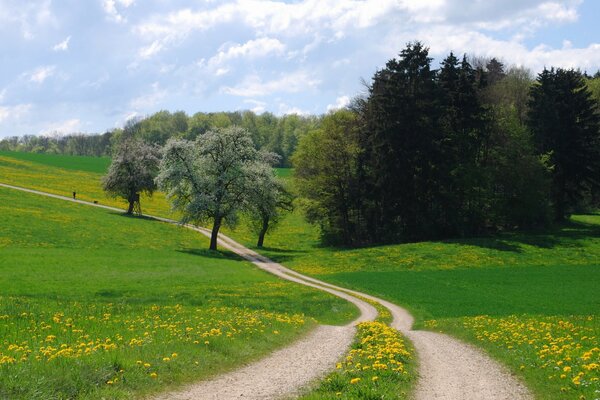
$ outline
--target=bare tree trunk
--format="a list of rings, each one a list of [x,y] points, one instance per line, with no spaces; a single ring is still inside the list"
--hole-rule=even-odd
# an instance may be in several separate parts
[[[221,225],[222,219],[222,217],[216,217],[214,221],[214,222],[211,234],[210,246],[210,250],[217,250],[217,245],[218,233]]]
[[[262,227],[259,233],[259,239],[258,237],[257,247],[262,248],[263,246],[265,236],[268,229],[269,219],[267,218],[263,218],[262,225]]]

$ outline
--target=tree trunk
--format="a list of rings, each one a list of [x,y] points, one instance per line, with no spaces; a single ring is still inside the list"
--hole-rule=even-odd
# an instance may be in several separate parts
[[[564,176],[559,172],[558,181],[555,196],[555,202],[554,206],[555,216],[555,222],[559,223],[564,222],[566,213],[566,197],[565,193],[566,189],[566,184]]]
[[[262,248],[263,246],[265,236],[268,229],[269,219],[267,218],[263,218],[262,227],[260,231],[258,241],[257,243],[257,247]]]
[[[129,200],[129,205],[126,214],[130,215],[133,214],[134,205],[134,201],[130,199]]]
[[[217,250],[217,243],[218,235],[222,220],[222,217],[216,217],[214,221],[214,222],[211,234],[210,246],[210,250]]]

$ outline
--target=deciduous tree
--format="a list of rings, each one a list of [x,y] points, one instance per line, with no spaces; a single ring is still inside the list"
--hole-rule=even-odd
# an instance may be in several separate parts
[[[251,197],[253,171],[260,167],[264,160],[254,146],[249,132],[239,127],[234,126],[222,129],[215,129],[200,136],[194,141],[170,138],[165,147],[157,181],[161,190],[165,191],[174,208],[182,213],[182,222],[204,223],[210,220],[213,224],[209,249],[216,250],[219,230],[224,223],[233,226],[237,223],[238,212],[246,208]]]
[[[158,168],[160,160],[160,152],[157,146],[147,144],[140,140],[136,139],[131,139],[121,142],[113,158],[110,166],[107,175],[102,178],[103,189],[110,195],[114,197],[120,197],[126,200],[128,204],[127,214],[132,214],[134,209],[135,202],[139,200],[140,193],[152,195],[156,188],[154,180],[158,172]]]
[[[258,236],[257,247],[263,247],[265,236],[267,232],[272,230],[279,222],[283,212],[293,210],[293,197],[290,192],[286,189],[284,183],[276,176],[272,167],[278,160],[278,156],[273,153],[263,153],[263,163],[256,163],[250,170],[250,177],[252,184],[250,187],[250,195],[247,202],[247,208],[250,221],[253,229]]]

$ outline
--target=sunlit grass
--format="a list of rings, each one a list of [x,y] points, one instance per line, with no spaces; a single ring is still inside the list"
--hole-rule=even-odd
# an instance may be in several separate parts
[[[600,391],[600,324],[597,316],[544,316],[513,315],[505,317],[481,316],[426,321],[424,325],[430,329],[447,331],[478,344],[519,372],[543,399],[596,399]]]
[[[253,359],[287,343],[310,329],[316,323],[347,323],[358,313],[349,303],[325,293],[275,278],[228,252],[212,252],[205,250],[208,240],[194,231],[146,219],[125,217],[121,214],[8,189],[0,188],[0,329],[0,398],[127,398],[213,375]]]
[[[321,245],[317,228],[306,223],[298,210],[284,218],[278,229],[270,233],[261,252],[296,270],[345,286],[374,294],[409,308],[416,317],[417,327],[423,327],[425,321],[435,319],[438,324],[432,329],[445,331],[477,344],[505,363],[532,388],[540,399],[571,398],[577,393],[591,399],[588,389],[597,370],[590,366],[589,379],[580,378],[580,386],[571,381],[578,375],[556,374],[558,370],[536,364],[535,349],[528,344],[519,351],[502,347],[502,342],[478,338],[483,321],[490,321],[486,329],[490,332],[513,324],[516,333],[525,334],[516,327],[541,326],[553,327],[559,320],[573,325],[575,329],[591,329],[597,333],[600,308],[600,214],[574,215],[569,223],[542,231],[507,233],[487,237],[381,246],[356,249],[341,249]],[[230,235],[252,247],[257,238],[242,224]],[[32,176],[29,185],[51,186]],[[585,347],[580,334],[573,343]],[[5,170],[0,159],[0,178]],[[571,371],[583,372],[572,367]],[[590,357],[598,357],[594,351]],[[158,207],[156,212],[165,212]]]

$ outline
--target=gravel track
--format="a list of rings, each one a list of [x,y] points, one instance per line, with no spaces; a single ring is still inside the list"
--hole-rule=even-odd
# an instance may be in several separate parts
[[[473,346],[464,343],[447,335],[433,332],[412,330],[413,318],[406,310],[394,304],[367,294],[342,288],[295,272],[245,247],[223,234],[219,235],[219,245],[232,251],[264,270],[285,279],[325,291],[352,302],[361,310],[361,316],[350,324],[340,327],[320,326],[303,338],[282,349],[278,350],[262,359],[210,380],[191,385],[180,391],[167,393],[157,399],[272,399],[290,397],[307,385],[326,374],[344,354],[352,342],[356,323],[374,319],[377,314],[373,306],[351,295],[353,294],[376,301],[389,309],[393,317],[392,326],[405,334],[415,347],[419,364],[418,371],[419,377],[413,396],[415,400],[527,400],[533,398],[527,388],[505,368]],[[0,183],[0,186],[69,201],[121,212],[121,209],[78,200],[67,197]],[[189,225],[185,226],[210,237],[210,230]],[[163,222],[177,224],[178,221],[157,217],[150,217]]]

